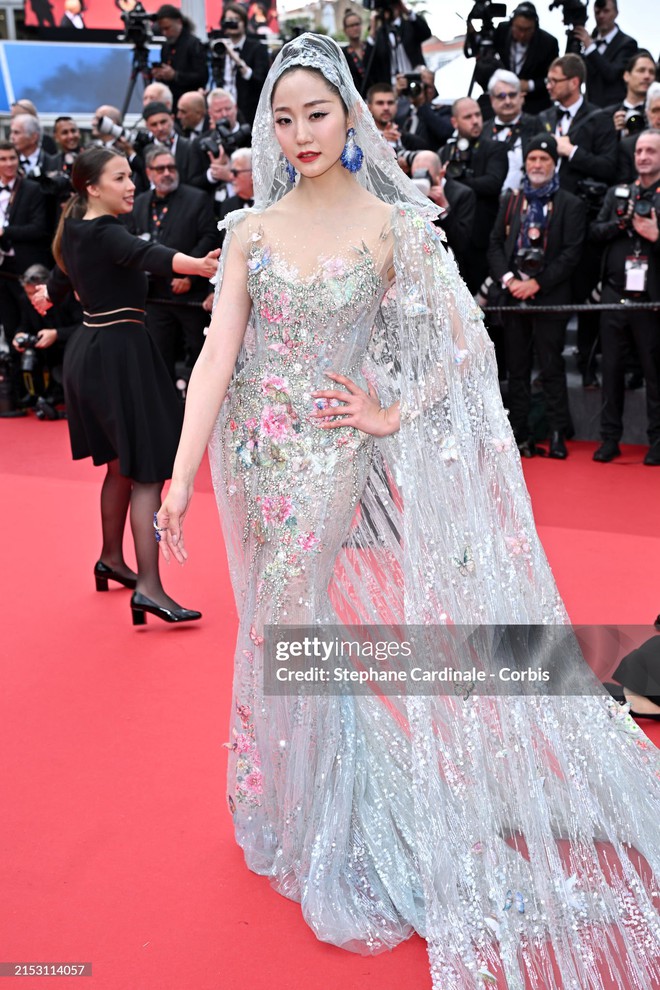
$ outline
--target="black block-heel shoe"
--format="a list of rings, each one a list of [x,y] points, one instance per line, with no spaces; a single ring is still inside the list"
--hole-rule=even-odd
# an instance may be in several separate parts
[[[196,620],[201,618],[202,612],[183,608],[170,609],[160,606],[139,592],[134,592],[131,597],[132,625],[146,625],[146,614],[150,613],[170,623]]]
[[[137,582],[137,578],[128,578],[116,572],[110,567],[99,560],[95,565],[94,569],[94,573],[96,584],[96,591],[101,592],[108,591],[108,579],[118,582],[127,588],[134,589]]]

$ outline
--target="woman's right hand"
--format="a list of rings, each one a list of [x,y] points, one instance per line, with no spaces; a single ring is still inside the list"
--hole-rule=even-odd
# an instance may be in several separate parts
[[[221,249],[216,249],[216,250],[209,252],[204,258],[198,259],[199,265],[199,275],[203,277],[210,278],[216,274],[218,266],[218,260],[221,253]]]
[[[193,494],[193,487],[180,484],[172,481],[156,517],[156,524],[160,531],[160,538],[159,545],[165,560],[169,562],[172,555],[182,565],[188,557],[183,541],[182,524]]]

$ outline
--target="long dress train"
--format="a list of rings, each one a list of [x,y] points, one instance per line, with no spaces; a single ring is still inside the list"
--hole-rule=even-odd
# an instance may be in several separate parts
[[[630,717],[607,694],[585,664],[568,664],[574,696],[383,695],[271,695],[264,692],[265,626],[391,623],[555,626],[569,621],[536,532],[515,443],[501,403],[493,350],[480,316],[436,230],[408,205],[384,206],[349,228],[326,231],[327,254],[314,250],[314,230],[294,229],[280,206],[230,215],[224,255],[234,239],[245,256],[252,311],[243,349],[210,443],[211,466],[240,618],[236,651],[227,796],[236,834],[250,869],[267,876],[280,893],[300,902],[306,922],[322,940],[365,954],[389,949],[416,931],[427,939],[434,990],[482,989],[501,975],[510,990],[531,986],[551,990],[644,990],[653,985],[660,939],[657,909],[660,772],[659,755]],[[401,401],[401,430],[378,441],[351,428],[323,431],[310,418],[313,389],[328,388],[327,369],[376,386],[383,404]]]

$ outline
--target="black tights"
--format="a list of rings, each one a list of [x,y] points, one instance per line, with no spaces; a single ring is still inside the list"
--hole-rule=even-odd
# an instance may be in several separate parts
[[[162,483],[139,483],[120,474],[118,459],[107,463],[107,471],[101,492],[101,511],[103,542],[101,554],[101,560],[125,576],[133,575],[123,559],[123,539],[127,514],[130,506],[130,519],[137,563],[137,590],[159,604],[169,607],[180,607],[164,592],[159,573],[159,552],[153,525],[153,514],[160,508]]]

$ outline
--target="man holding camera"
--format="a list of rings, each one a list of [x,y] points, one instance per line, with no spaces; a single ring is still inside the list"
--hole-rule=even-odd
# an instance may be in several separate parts
[[[635,149],[635,162],[638,178],[635,182],[614,187],[609,190],[597,219],[591,226],[592,239],[605,243],[602,301],[616,303],[626,299],[633,301],[660,301],[660,232],[658,226],[660,211],[660,130],[648,130],[639,135]],[[609,311],[601,313],[601,331],[603,386],[603,401],[601,415],[601,445],[592,456],[595,461],[610,462],[621,454],[619,443],[623,429],[625,359],[627,352],[627,331],[632,334],[646,383],[647,427],[650,446],[643,462],[647,466],[660,466],[660,337],[657,311]]]
[[[555,169],[558,159],[557,143],[552,135],[540,134],[530,140],[525,155],[525,177],[520,191],[510,191],[503,197],[490,242],[488,257],[492,279],[507,290],[509,304],[530,304],[525,313],[504,315],[504,338],[509,381],[509,413],[512,428],[522,456],[531,457],[536,451],[529,432],[533,347],[537,353],[547,405],[550,439],[549,457],[566,459],[565,436],[571,425],[563,353],[568,317],[533,313],[534,305],[563,305],[571,302],[571,278],[581,258],[586,228],[586,210],[580,199],[561,189]]]
[[[442,148],[441,159],[447,164],[446,175],[473,190],[476,196],[475,222],[466,253],[463,276],[472,295],[477,293],[488,273],[487,253],[490,235],[498,212],[499,198],[509,167],[507,151],[504,145],[497,142],[482,140],[483,118],[478,102],[466,97],[457,100],[453,105],[451,122],[455,129],[455,137]]]
[[[572,34],[583,47],[582,56],[585,60],[587,72],[587,95],[590,102],[601,107],[606,107],[623,100],[625,89],[623,74],[627,64],[638,48],[637,42],[631,37],[624,34],[616,23],[618,8],[616,0],[594,0],[594,15],[597,26],[590,35],[584,24],[574,26]]]
[[[248,21],[246,8],[239,4],[230,3],[224,7],[220,26],[223,36],[210,42],[215,57],[219,56],[220,61],[218,82],[227,93],[234,99],[245,121],[252,125],[255,116],[260,94],[270,66],[267,47],[260,41],[246,38]],[[218,46],[223,50],[218,54]]]
[[[522,2],[515,8],[509,21],[500,23],[494,31],[494,48],[500,59],[503,68],[512,72],[518,77],[525,100],[524,106],[527,113],[533,115],[550,106],[550,101],[544,83],[549,66],[559,53],[558,43],[555,37],[540,28],[538,15],[535,6],[528,2]]]
[[[474,192],[466,186],[446,176],[447,165],[443,166],[439,156],[432,151],[421,151],[414,154],[410,167],[412,179],[419,189],[441,209],[441,215],[433,222],[444,230],[448,245],[454,253],[461,273],[465,267],[469,244],[473,231],[476,206],[476,197]]]
[[[395,84],[397,75],[411,73],[426,65],[422,49],[422,43],[431,37],[431,30],[425,19],[411,10],[400,0],[384,0],[371,15],[370,30],[366,42],[373,50],[372,72],[371,77],[378,81]],[[372,53],[367,51],[366,59],[369,66]]]
[[[189,140],[178,134],[175,128],[175,120],[173,115],[164,104],[156,103],[151,103],[144,108],[143,113],[144,122],[155,143],[162,145],[170,150],[176,162],[178,174],[181,182],[189,184],[201,176],[201,167],[198,156],[194,152],[193,148]]]
[[[12,346],[20,356],[20,366],[26,393],[17,403],[21,407],[33,406],[39,419],[54,420],[60,418],[56,406],[64,401],[62,382],[62,363],[66,344],[83,320],[82,308],[71,290],[61,302],[51,308],[46,316],[39,315],[31,302],[39,286],[47,285],[51,270],[43,265],[33,264],[25,271],[20,280],[24,291],[20,308],[21,313],[20,328],[13,337]],[[45,383],[45,370],[48,376],[48,384]]]
[[[634,153],[638,135],[636,134],[621,140],[619,146],[618,153],[616,182],[633,182],[637,174],[635,166]],[[645,104],[645,121],[649,129],[660,129],[660,82],[652,82],[647,92]]]
[[[236,149],[251,146],[251,128],[249,124],[238,122],[238,107],[232,96],[224,89],[216,88],[208,94],[208,114],[210,126],[195,143],[194,147],[201,166],[201,173],[192,184],[213,196],[216,216],[219,218],[221,204],[227,198],[235,195],[230,168],[230,156]]]
[[[206,88],[208,73],[205,49],[202,43],[192,32],[192,24],[182,13],[180,9],[170,4],[163,4],[152,18],[157,22],[159,33],[167,39],[161,50],[160,62],[153,65],[151,72],[154,80],[167,84],[172,91],[174,102],[172,109],[175,112],[179,97],[186,91]]]
[[[179,250],[194,257],[201,257],[218,246],[218,237],[208,199],[201,191],[181,184],[175,157],[169,149],[153,145],[145,151],[146,174],[153,188],[136,197],[133,210],[126,220],[130,231],[146,240]],[[152,301],[158,299],[201,302],[205,297],[208,283],[203,278],[177,277],[170,279],[151,276],[147,302],[146,321],[149,332],[158,346],[174,380],[177,354],[185,350],[186,365],[192,367],[201,350],[204,340],[203,332],[208,320],[201,307],[177,305]]]

